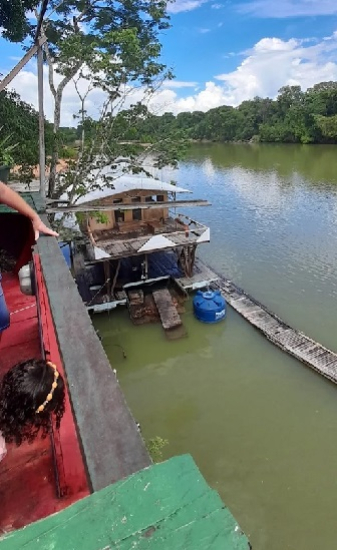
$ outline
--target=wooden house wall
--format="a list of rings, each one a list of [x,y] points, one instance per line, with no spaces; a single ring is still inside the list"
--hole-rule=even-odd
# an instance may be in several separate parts
[[[115,205],[118,200],[122,199],[121,210],[123,210],[123,204],[136,204],[132,199],[136,197],[140,197],[140,203],[146,203],[146,197],[153,197],[155,201],[158,195],[163,196],[164,203],[168,200],[168,196],[167,192],[157,192],[134,190],[136,191],[130,191],[89,202],[90,206],[101,205],[107,206],[110,205]],[[141,220],[133,220],[133,210],[124,210],[124,222],[118,221],[119,226],[124,224],[129,226],[138,225],[141,221],[145,222],[152,221],[158,221],[162,219],[167,219],[169,215],[167,208],[160,208],[160,202],[158,202],[158,208],[146,209],[141,210]],[[118,217],[118,211],[104,211],[103,214],[107,219],[107,223],[100,223],[95,217],[91,217],[89,221],[90,227],[92,231],[107,229],[112,229],[116,224]]]

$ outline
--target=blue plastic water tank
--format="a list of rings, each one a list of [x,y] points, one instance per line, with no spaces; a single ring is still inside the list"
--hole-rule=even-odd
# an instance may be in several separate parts
[[[69,269],[71,269],[71,249],[69,243],[65,242],[59,242],[59,246]]]
[[[226,302],[222,295],[220,291],[205,291],[207,292],[198,291],[195,296],[193,301],[193,305],[194,313],[197,319],[205,323],[215,323],[219,322],[225,318],[226,314]]]

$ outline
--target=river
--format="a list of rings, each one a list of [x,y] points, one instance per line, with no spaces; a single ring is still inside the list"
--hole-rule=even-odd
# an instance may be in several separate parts
[[[330,550],[336,548],[337,476],[337,388],[272,345],[230,308],[225,322],[215,326],[205,326],[194,320],[190,304],[183,319],[188,331],[188,338],[173,342],[167,342],[160,326],[133,327],[125,310],[94,317],[95,323],[135,418],[141,423],[144,439],[159,436],[170,441],[164,451],[164,458],[184,453],[191,453],[206,479],[220,494],[250,539],[254,550]],[[208,198],[213,206],[186,212],[211,227],[211,244],[200,247],[200,256],[294,326],[336,351],[337,277],[337,146],[257,145],[226,145],[207,144],[193,147],[175,176],[180,185],[192,189],[194,198]]]

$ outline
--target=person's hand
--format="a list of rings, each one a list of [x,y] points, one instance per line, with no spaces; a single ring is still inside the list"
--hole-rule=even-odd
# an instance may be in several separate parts
[[[50,236],[58,237],[58,233],[47,227],[38,216],[32,220],[33,227],[35,236],[35,241],[37,241],[39,237],[40,233]]]

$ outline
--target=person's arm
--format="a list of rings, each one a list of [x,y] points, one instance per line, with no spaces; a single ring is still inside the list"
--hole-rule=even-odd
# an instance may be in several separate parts
[[[50,236],[59,236],[56,232],[46,226],[42,221],[37,213],[24,201],[20,195],[1,182],[0,183],[0,202],[16,210],[21,214],[29,218],[32,222],[33,227],[35,234],[35,240],[39,239],[39,234],[40,232]]]

